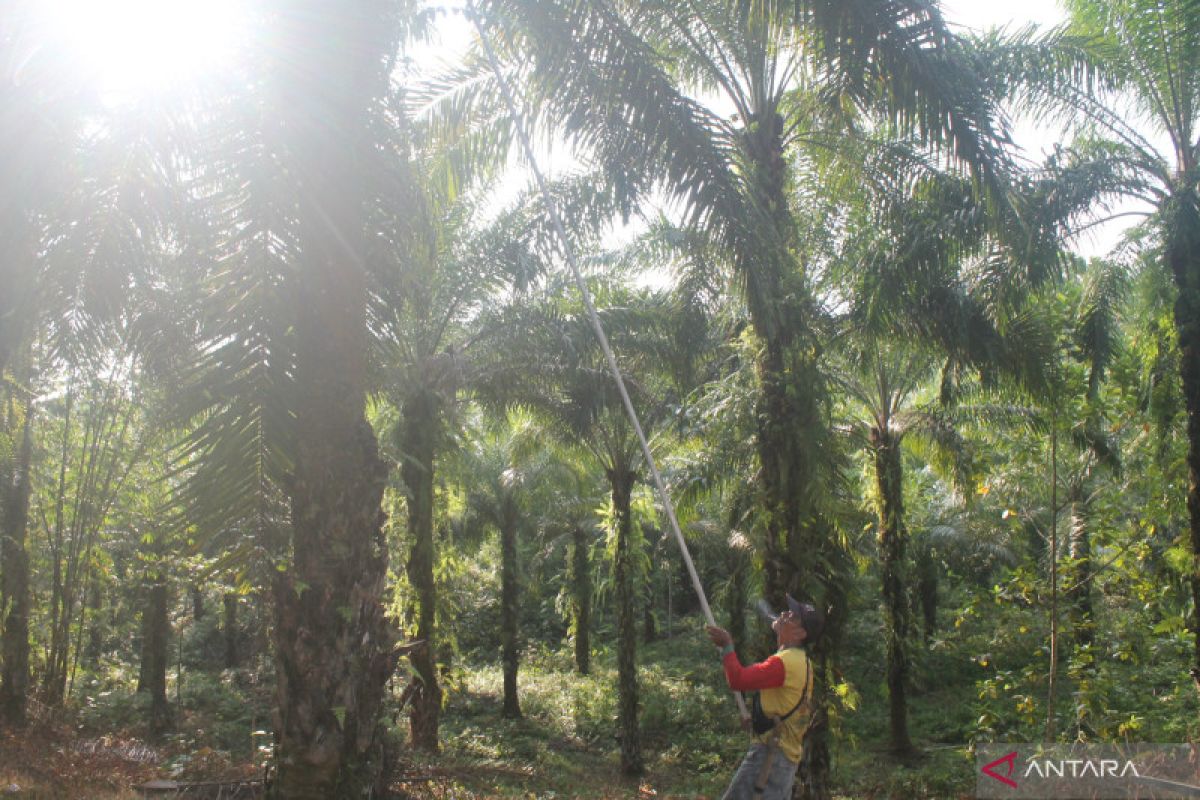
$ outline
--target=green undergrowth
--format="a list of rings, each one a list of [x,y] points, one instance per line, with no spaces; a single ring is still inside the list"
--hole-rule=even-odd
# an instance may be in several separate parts
[[[640,647],[638,657],[645,775],[636,781],[622,778],[619,768],[615,655],[609,647],[595,651],[591,675],[576,675],[569,649],[530,645],[522,655],[519,683],[522,719],[503,719],[500,664],[459,661],[448,676],[438,755],[407,748],[407,717],[395,706],[388,709],[399,758],[396,787],[418,798],[719,798],[747,745],[714,648],[705,639],[699,618],[684,620],[673,636]],[[944,609],[944,628],[914,642],[908,710],[916,757],[900,761],[888,753],[888,702],[881,621],[873,608],[851,615],[832,689],[832,783],[836,798],[916,800],[971,797],[974,790],[973,744],[980,742],[1038,740],[1045,728],[1046,660],[1036,609],[986,599]],[[1152,632],[1133,617],[1119,637],[1094,644],[1086,664],[1065,656],[1059,673],[1058,732],[1062,740],[1192,741],[1200,732],[1200,703],[1186,673],[1190,652],[1184,635]],[[185,781],[257,776],[270,750],[270,668],[264,661],[237,671],[184,670],[171,675],[170,692],[176,727],[154,745],[155,758],[137,764]],[[76,686],[75,735],[87,743],[113,739],[114,747],[145,736],[146,698],[131,690],[135,676],[120,664],[106,664],[81,676]],[[405,682],[397,679],[392,697],[399,699]]]
[[[641,797],[720,798],[747,745],[714,648],[702,637],[698,620],[694,632],[644,645],[639,654],[643,747],[647,769],[641,781],[624,780],[619,774],[616,729],[615,661],[611,652],[598,653],[590,676],[575,675],[567,651],[528,653],[520,668],[519,683],[523,719],[511,720],[501,717],[502,674],[498,663],[466,667],[460,688],[449,697],[442,723],[443,752],[434,756],[406,753],[406,788],[420,797],[567,797],[590,798]],[[836,712],[833,781],[838,798],[953,798],[970,796],[974,786],[972,762],[965,742],[974,717],[975,675],[970,669],[944,671],[954,680],[936,681],[932,673],[912,697],[912,730],[922,754],[912,762],[900,762],[886,754],[887,708],[881,669],[876,677],[863,661],[849,664],[857,709],[845,707]]]
[[[435,797],[452,785],[464,796],[576,797],[589,798],[640,796],[691,797],[720,795],[745,746],[731,696],[723,687],[723,678],[712,648],[695,637],[677,637],[647,645],[639,655],[642,742],[647,771],[639,781],[620,776],[616,724],[615,661],[610,652],[597,653],[590,676],[575,675],[567,653],[545,651],[533,652],[522,664],[519,677],[522,719],[505,719],[501,716],[502,674],[498,664],[467,668],[462,685],[450,697],[442,725],[443,753],[433,757],[409,753],[408,774],[436,776],[425,790]]]

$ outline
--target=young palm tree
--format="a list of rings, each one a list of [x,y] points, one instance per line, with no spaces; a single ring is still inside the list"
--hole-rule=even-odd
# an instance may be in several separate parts
[[[909,757],[916,753],[908,731],[908,688],[912,628],[910,596],[912,586],[907,552],[909,539],[904,503],[904,461],[906,444],[937,455],[942,463],[950,465],[959,485],[970,481],[969,449],[953,425],[950,414],[936,405],[936,398],[930,398],[937,374],[937,363],[929,352],[871,341],[856,355],[857,367],[841,383],[847,397],[860,413],[854,429],[872,461],[887,658],[887,682],[889,697],[890,749],[898,756]]]
[[[512,310],[494,330],[495,341],[505,343],[491,349],[506,356],[476,384],[483,402],[502,405],[521,404],[547,419],[549,432],[569,445],[584,446],[604,471],[611,500],[613,535],[613,581],[617,612],[618,720],[622,772],[637,776],[644,769],[638,723],[638,703],[635,566],[640,556],[635,542],[632,503],[642,463],[640,447],[600,353],[587,317],[572,302],[556,298],[551,290],[541,304]],[[653,296],[642,296],[611,284],[596,293],[603,319],[646,431],[663,422],[669,406],[656,391],[669,389],[661,368],[673,351],[669,307]]]
[[[521,718],[518,684],[520,633],[521,564],[519,555],[521,540],[529,535],[534,523],[531,510],[531,499],[551,461],[541,438],[542,432],[532,413],[516,408],[477,431],[473,444],[466,446],[458,459],[466,487],[467,525],[494,529],[500,537],[500,574],[501,588],[500,643],[503,678],[503,717]]]

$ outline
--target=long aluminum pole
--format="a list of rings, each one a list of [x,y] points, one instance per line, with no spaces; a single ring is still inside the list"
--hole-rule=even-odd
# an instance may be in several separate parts
[[[480,21],[474,3],[468,0],[467,7],[468,15],[478,34],[490,67],[497,80],[523,150],[532,171],[577,287],[581,293],[591,325],[603,352],[609,369],[615,381],[626,412],[635,431],[670,528],[679,547],[706,620],[709,625],[717,625],[679,525],[672,502],[657,467],[618,365],[596,311],[590,290],[584,280],[573,248],[545,179],[539,167],[527,132],[510,87],[501,70],[493,49]],[[734,692],[740,716],[745,720],[750,717],[742,694]]]

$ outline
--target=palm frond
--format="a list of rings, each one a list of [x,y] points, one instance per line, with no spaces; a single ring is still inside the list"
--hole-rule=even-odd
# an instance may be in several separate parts
[[[1088,399],[1094,402],[1098,398],[1105,371],[1118,355],[1120,348],[1120,308],[1129,288],[1129,275],[1117,264],[1096,260],[1091,263],[1086,274],[1076,316],[1077,322],[1074,334],[1075,343],[1088,368]]]

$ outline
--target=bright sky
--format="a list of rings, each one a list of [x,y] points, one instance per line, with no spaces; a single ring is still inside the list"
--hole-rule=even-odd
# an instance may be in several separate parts
[[[249,29],[245,3],[240,0],[40,0],[32,5],[30,40],[57,48],[64,56],[73,60],[77,72],[95,84],[109,103],[121,103],[152,92],[171,91],[179,84],[217,72],[229,63]]]
[[[108,96],[119,98],[166,89],[207,72],[219,70],[237,48],[248,27],[242,0],[38,0],[36,18],[77,60],[80,73],[91,76]],[[1065,15],[1055,0],[943,0],[942,7],[948,22],[978,31],[995,26],[1019,26],[1032,22],[1045,27],[1063,22]],[[467,22],[458,14],[449,14],[441,19],[442,41],[411,55],[420,61],[435,60],[439,55],[452,57],[471,36]],[[1027,120],[1017,120],[1013,136],[1031,161],[1040,162],[1045,152],[1061,138],[1060,132]],[[1118,239],[1121,227],[1108,224],[1078,243],[1077,249],[1085,255],[1105,253]],[[547,171],[554,172],[555,162],[573,162],[569,155],[553,149],[545,155]]]
[[[1051,27],[1065,22],[1066,14],[1055,0],[942,0],[943,13],[948,22],[978,31],[1001,26],[1019,27],[1032,22],[1042,27]],[[1038,124],[1036,120],[1016,119],[1012,134],[1015,141],[1023,150],[1025,157],[1039,164],[1053,145],[1064,141],[1059,130]],[[1123,217],[1096,227],[1081,236],[1072,249],[1086,257],[1101,256],[1109,252],[1117,245],[1126,226],[1139,220],[1135,218]],[[1113,211],[1122,212],[1134,210],[1141,207],[1132,203],[1118,205]]]
[[[941,4],[944,15],[949,22],[979,30],[983,30],[990,27],[1014,24],[1022,25],[1031,22],[1041,25],[1055,25],[1065,20],[1065,14],[1054,0],[1006,0],[1006,2],[993,2],[982,0],[944,0]]]
[[[987,0],[942,0],[943,14],[949,23],[967,28],[967,32],[980,32],[995,27],[1018,28],[1033,23],[1045,29],[1065,22],[1066,16],[1055,0],[1006,0],[998,3]],[[1057,131],[1039,127],[1033,120],[1017,120],[1013,135],[1017,142],[1026,152],[1026,157],[1038,162],[1054,143],[1060,141]]]

